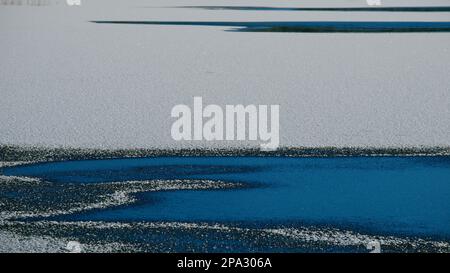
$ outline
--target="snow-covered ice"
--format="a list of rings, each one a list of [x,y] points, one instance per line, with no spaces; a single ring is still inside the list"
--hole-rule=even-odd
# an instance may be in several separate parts
[[[280,104],[280,145],[286,146],[450,146],[450,76],[450,33],[393,33],[375,34],[353,33],[268,33],[230,32],[228,27],[133,25],[94,24],[91,20],[210,21],[449,21],[450,13],[432,12],[319,12],[215,10],[172,8],[166,7],[217,5],[287,7],[316,6],[366,6],[365,1],[280,1],[270,0],[208,1],[204,0],[106,1],[82,1],[82,7],[69,7],[62,4],[44,7],[0,6],[0,144],[117,148],[122,147],[162,148],[228,146],[246,146],[247,142],[174,142],[169,134],[173,119],[169,116],[173,106],[180,103],[191,104],[193,96],[202,96],[206,104]],[[448,5],[448,1],[397,1],[382,1],[386,5]]]

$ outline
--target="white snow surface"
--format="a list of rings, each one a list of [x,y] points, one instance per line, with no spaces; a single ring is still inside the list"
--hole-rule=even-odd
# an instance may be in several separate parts
[[[259,146],[259,142],[177,142],[171,139],[170,129],[174,119],[170,117],[171,108],[178,103],[192,105],[194,96],[202,96],[205,104],[280,104],[280,145],[285,146],[450,146],[450,33],[259,33],[226,31],[229,27],[95,24],[89,20],[212,21],[450,21],[450,13],[366,12],[237,11],[172,8],[166,7],[216,5],[285,7],[322,6],[365,6],[365,1],[350,0],[346,1],[202,0],[154,0],[150,1],[82,0],[82,7],[69,7],[63,3],[44,7],[26,6],[0,6],[0,144],[116,148],[137,148],[240,147]],[[449,1],[394,1],[382,1],[388,6],[411,5],[449,5]]]

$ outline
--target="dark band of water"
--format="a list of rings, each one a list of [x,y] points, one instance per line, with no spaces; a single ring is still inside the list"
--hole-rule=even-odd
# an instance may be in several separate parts
[[[232,31],[255,32],[295,32],[318,33],[331,33],[335,32],[354,33],[378,33],[409,32],[450,32],[450,22],[378,22],[374,21],[370,22],[364,22],[350,21],[346,22],[340,21],[318,21],[290,22],[286,21],[252,22],[227,22],[205,21],[119,21],[97,20],[90,22],[100,24],[112,24],[135,25],[164,25],[187,26],[205,26],[228,27],[233,27]]]
[[[406,7],[283,7],[241,6],[181,6],[175,8],[190,8],[195,9],[218,10],[224,10],[247,11],[320,11],[353,12],[450,12],[450,6],[428,6]]]

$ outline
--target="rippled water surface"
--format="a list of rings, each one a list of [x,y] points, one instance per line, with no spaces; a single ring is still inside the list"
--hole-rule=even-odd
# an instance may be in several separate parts
[[[244,183],[245,187],[235,189],[167,191],[140,193],[136,204],[103,210],[98,210],[72,215],[71,219],[84,220],[128,221],[177,221],[246,222],[261,225],[273,223],[289,223],[298,222],[341,227],[351,227],[384,234],[407,235],[425,235],[433,237],[450,237],[450,159],[446,157],[352,157],[318,158],[252,157],[162,157],[155,158],[72,161],[40,164],[6,169],[4,174],[36,177],[58,183],[93,183],[161,179],[205,179]]]

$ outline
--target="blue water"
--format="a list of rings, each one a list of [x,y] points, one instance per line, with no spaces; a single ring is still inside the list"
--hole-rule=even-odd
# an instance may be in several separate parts
[[[3,173],[7,175],[39,177],[57,183],[98,183],[116,181],[159,179],[210,179],[244,183],[246,187],[237,189],[215,190],[186,190],[142,193],[138,195],[139,201],[133,205],[81,213],[70,217],[79,220],[130,221],[192,221],[270,223],[291,223],[298,222],[337,227],[350,226],[377,233],[397,235],[421,235],[450,238],[450,157],[351,157],[317,158],[255,157],[162,157],[154,158],[72,161],[6,168]]]

